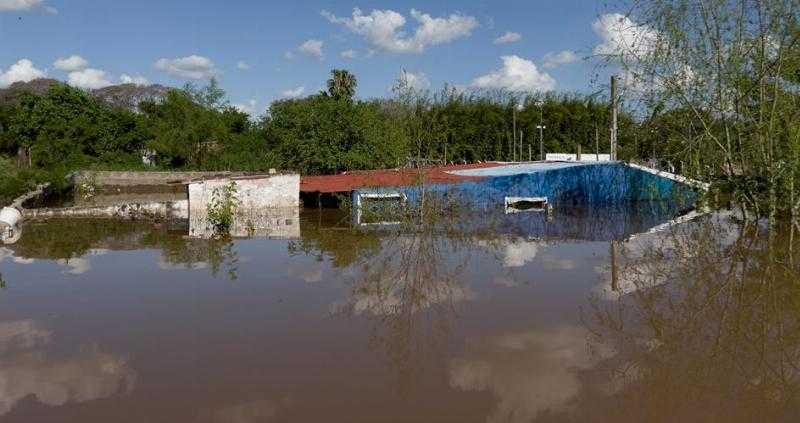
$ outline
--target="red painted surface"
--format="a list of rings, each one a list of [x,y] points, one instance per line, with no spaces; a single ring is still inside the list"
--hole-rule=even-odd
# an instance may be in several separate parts
[[[300,192],[319,192],[324,193],[349,192],[357,188],[374,187],[394,187],[411,185],[418,182],[421,176],[426,183],[448,183],[466,180],[476,180],[482,177],[454,175],[446,172],[456,170],[495,167],[501,163],[491,162],[462,165],[454,165],[416,169],[409,168],[366,171],[352,171],[335,175],[313,176],[302,176],[300,184]]]

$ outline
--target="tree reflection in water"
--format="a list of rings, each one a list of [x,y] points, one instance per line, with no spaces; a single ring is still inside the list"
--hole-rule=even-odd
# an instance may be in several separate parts
[[[72,262],[82,260],[94,251],[111,250],[115,251],[134,250],[149,248],[161,250],[160,267],[166,269],[176,268],[189,269],[207,268],[215,278],[223,270],[229,279],[233,280],[237,279],[239,258],[234,241],[229,237],[223,237],[206,239],[187,237],[185,229],[175,231],[171,230],[168,224],[136,221],[128,221],[105,219],[51,219],[53,220],[31,222],[25,226],[25,235],[17,243],[6,247],[17,258],[55,260],[68,265]],[[84,271],[88,270],[88,262],[84,264]]]
[[[463,231],[459,226],[460,214],[453,203],[431,196],[422,202],[422,207],[404,210],[398,224],[376,230],[363,230],[373,234],[380,233],[379,248],[363,249],[354,264],[360,270],[352,283],[351,294],[346,301],[334,307],[334,313],[345,316],[364,315],[372,319],[371,346],[384,352],[397,379],[397,389],[401,395],[407,396],[421,375],[430,369],[425,367],[446,368],[446,349],[457,312],[457,304],[474,299],[475,294],[461,277],[476,250],[471,245],[481,233]],[[491,232],[491,226],[487,225],[481,230]]]
[[[788,224],[770,229],[756,222],[737,222],[731,214],[717,214],[694,224],[675,228],[650,242],[621,246],[617,284],[628,287],[617,300],[609,302],[599,296],[593,300],[593,312],[587,321],[592,334],[590,345],[596,350],[613,349],[614,358],[604,358],[597,370],[608,371],[609,378],[599,397],[587,392],[578,404],[586,415],[626,421],[788,421],[800,414],[800,267],[796,256],[798,226]]]

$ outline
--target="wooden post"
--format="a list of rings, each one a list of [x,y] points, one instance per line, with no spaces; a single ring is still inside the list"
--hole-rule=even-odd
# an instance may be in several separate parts
[[[617,77],[612,74],[610,83],[611,105],[611,111],[612,115],[611,119],[610,138],[610,150],[611,160],[617,160],[617,123],[618,113],[617,109],[618,105],[617,96]]]
[[[577,161],[580,162],[581,160],[581,146],[582,145],[578,144],[577,149]]]
[[[528,145],[529,149],[528,147],[529,153],[529,161],[532,161],[532,148],[530,142]]]
[[[524,135],[522,130],[520,130],[519,133],[519,155],[520,161],[524,160]]]

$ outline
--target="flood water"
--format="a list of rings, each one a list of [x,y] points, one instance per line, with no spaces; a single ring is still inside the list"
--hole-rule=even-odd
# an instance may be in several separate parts
[[[353,228],[347,215],[334,211],[302,210],[298,234],[285,238],[196,239],[178,225],[107,221],[69,220],[28,223],[18,243],[0,248],[0,421],[15,422],[317,422],[746,421],[795,421],[800,412],[800,260],[797,227],[787,224],[769,232],[763,224],[735,222],[736,213],[720,212],[650,231],[677,216],[675,211],[644,207],[559,213],[549,218],[542,213],[446,219],[442,222]]]

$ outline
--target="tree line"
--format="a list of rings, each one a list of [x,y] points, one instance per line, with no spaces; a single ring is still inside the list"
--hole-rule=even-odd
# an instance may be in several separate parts
[[[161,98],[141,101],[135,109],[111,106],[84,91],[57,83],[41,94],[24,92],[0,106],[0,166],[5,170],[0,192],[16,191],[41,179],[57,181],[71,171],[82,169],[153,170],[142,162],[143,155],[152,156],[155,169],[267,171],[270,167],[307,174],[330,174],[348,170],[390,168],[416,163],[495,161],[538,159],[540,138],[535,126],[544,124],[544,150],[548,152],[574,152],[580,144],[583,152],[608,152],[607,106],[604,100],[575,94],[518,95],[502,92],[475,92],[446,87],[437,92],[412,90],[401,75],[391,98],[356,99],[357,79],[349,71],[334,69],[325,91],[303,98],[276,100],[265,114],[254,118],[230,105],[215,80],[203,87],[192,85],[170,90]],[[633,127],[633,119],[623,113],[622,126]]]

